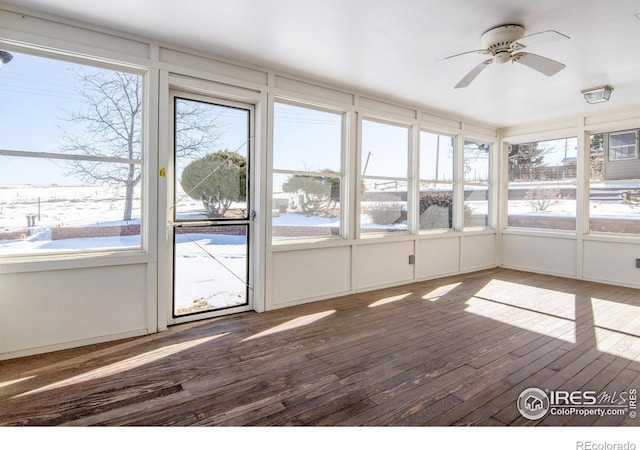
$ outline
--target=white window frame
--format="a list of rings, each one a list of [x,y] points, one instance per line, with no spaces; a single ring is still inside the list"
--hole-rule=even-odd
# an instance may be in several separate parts
[[[517,226],[509,225],[509,192],[510,186],[509,175],[509,154],[511,145],[520,145],[534,143],[539,143],[569,139],[575,138],[578,145],[580,141],[576,131],[572,129],[568,129],[561,133],[536,133],[515,139],[508,138],[503,140],[504,145],[502,159],[503,169],[501,172],[502,177],[500,186],[502,198],[501,203],[502,210],[500,215],[502,232],[512,232],[542,235],[576,235],[578,231],[579,218],[581,206],[578,198],[581,187],[578,173],[576,179],[576,211],[575,215],[570,217],[575,221],[575,229],[569,229]],[[581,151],[578,147],[578,153]]]
[[[340,179],[340,210],[339,231],[338,235],[327,234],[319,236],[284,237],[279,239],[273,239],[273,232],[266,238],[273,245],[285,245],[294,242],[325,240],[346,239],[348,234],[348,216],[349,206],[348,202],[349,196],[346,172],[347,163],[348,123],[348,112],[344,109],[282,96],[277,96],[273,98],[272,107],[273,115],[270,121],[272,140],[272,149],[271,166],[269,172],[270,182],[269,196],[267,202],[271,211],[275,209],[273,199],[273,180],[275,175],[298,175],[316,177],[326,176],[319,172],[299,170],[281,169],[274,167],[275,145],[273,141],[273,128],[275,124],[275,105],[278,103],[337,115],[341,116],[341,145],[339,159],[340,167],[338,172],[331,175]],[[273,230],[272,222],[268,229]]]
[[[422,234],[437,233],[455,231],[456,219],[458,209],[457,206],[457,189],[456,189],[458,149],[458,142],[462,137],[459,135],[437,131],[426,128],[420,128],[418,131],[418,148],[416,153],[418,154],[417,161],[417,167],[415,171],[417,173],[418,181],[415,209],[415,213],[418,221],[416,230],[418,234]],[[433,180],[422,178],[421,174],[422,144],[422,133],[427,133],[440,136],[448,137],[453,139],[453,164],[451,168],[452,172],[452,180],[450,181],[452,193],[452,222],[450,227],[444,228],[426,228],[422,229],[420,226],[420,203],[421,183],[425,182],[446,183],[443,181]],[[411,167],[408,172],[412,173]]]
[[[358,120],[358,139],[359,143],[357,153],[358,164],[357,185],[357,204],[354,209],[357,216],[357,225],[356,234],[357,238],[366,239],[392,235],[405,235],[411,233],[415,207],[413,180],[416,180],[412,175],[415,169],[412,165],[412,155],[414,151],[414,144],[415,140],[414,135],[416,128],[415,124],[411,123],[405,123],[373,115],[365,114],[360,114]],[[386,180],[390,182],[398,181],[402,181],[406,182],[407,190],[406,210],[407,216],[407,229],[395,231],[390,230],[371,232],[363,232],[361,217],[362,213],[362,200],[363,194],[361,186],[366,179]],[[365,150],[362,145],[363,141],[363,121],[367,121],[396,127],[406,129],[407,133],[407,147],[406,160],[407,168],[405,177],[396,176],[374,175],[363,174],[367,158],[362,154]]]
[[[66,266],[74,267],[77,260],[82,266],[87,266],[86,258],[105,257],[112,259],[114,264],[122,257],[129,258],[133,256],[146,260],[146,256],[149,252],[150,233],[149,220],[151,208],[149,194],[151,190],[149,174],[149,151],[151,139],[150,124],[155,113],[150,110],[152,91],[152,82],[149,68],[120,62],[107,61],[96,56],[81,57],[64,51],[43,49],[28,45],[3,44],[3,49],[36,57],[82,65],[87,67],[128,73],[142,77],[142,106],[140,158],[135,159],[115,157],[31,151],[0,148],[0,156],[62,160],[89,161],[126,164],[139,164],[141,174],[139,183],[140,189],[140,246],[107,247],[84,250],[64,249],[57,251],[0,254],[0,263],[33,264],[29,269],[38,270],[41,262],[46,265],[50,261],[62,258]]]
[[[620,132],[608,133],[607,145],[608,149],[608,161],[611,162],[623,161],[634,160],[638,159],[638,130],[631,130],[629,131],[624,131]],[[613,157],[611,138],[615,136],[625,135],[626,134],[631,134],[635,135],[636,141],[634,145],[632,146],[634,150],[632,156],[624,157]],[[624,145],[615,148],[620,148],[631,147],[631,146]]]
[[[462,152],[460,156],[463,172],[460,180],[462,195],[459,203],[461,208],[456,212],[459,212],[461,220],[461,229],[465,231],[494,228],[493,210],[495,206],[495,191],[494,183],[495,173],[493,165],[493,155],[495,151],[495,143],[485,140],[475,138],[471,136],[462,136],[460,139],[462,140],[461,144]],[[465,142],[472,142],[478,144],[489,145],[487,166],[488,170],[488,179],[486,184],[466,182],[464,175],[465,165]],[[476,186],[482,186],[487,188],[487,209],[486,224],[483,226],[465,226],[464,221],[464,189],[466,185]]]

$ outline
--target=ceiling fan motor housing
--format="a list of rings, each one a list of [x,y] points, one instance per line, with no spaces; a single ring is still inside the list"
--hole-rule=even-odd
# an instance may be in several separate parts
[[[516,41],[524,36],[524,27],[516,24],[505,24],[490,29],[481,35],[481,43],[483,47],[490,51],[494,58],[494,62],[499,63],[503,63],[509,61],[511,48],[510,47],[512,42]]]

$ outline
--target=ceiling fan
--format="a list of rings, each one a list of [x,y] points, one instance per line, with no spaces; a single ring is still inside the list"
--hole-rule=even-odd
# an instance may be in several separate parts
[[[534,54],[522,51],[526,46],[521,42],[531,38],[545,38],[545,40],[570,39],[569,37],[555,30],[548,30],[524,36],[524,27],[516,24],[506,24],[493,27],[482,34],[481,41],[482,49],[469,51],[449,56],[443,59],[448,59],[467,54],[474,53],[491,55],[490,59],[485,60],[476,66],[459,81],[455,88],[462,88],[467,86],[487,67],[492,63],[501,64],[511,61],[519,63],[531,68],[547,76],[551,76],[563,69],[565,65],[556,61]]]

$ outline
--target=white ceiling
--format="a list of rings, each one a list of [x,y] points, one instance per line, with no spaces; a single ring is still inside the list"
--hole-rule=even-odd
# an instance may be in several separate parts
[[[568,116],[599,114],[640,105],[640,0],[228,0],[10,0],[3,3],[78,20],[206,52],[244,63],[307,78],[495,126],[502,127]],[[506,23],[522,24],[527,34],[553,29],[570,36],[570,40],[531,45],[526,50],[564,63],[567,67],[550,78],[520,64],[490,65],[468,88],[454,89],[454,85],[474,66],[488,58],[484,55],[471,54],[444,61],[444,57],[480,47],[480,35],[488,29]],[[579,91],[603,84],[613,85],[614,91],[610,103],[588,106]]]

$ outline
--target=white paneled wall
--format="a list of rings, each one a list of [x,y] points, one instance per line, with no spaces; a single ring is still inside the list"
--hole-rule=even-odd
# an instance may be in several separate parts
[[[495,234],[490,233],[465,236],[448,232],[436,237],[427,235],[408,236],[387,243],[379,239],[354,241],[347,245],[341,243],[335,247],[313,248],[278,248],[272,252],[270,268],[271,292],[266,309],[278,308],[353,293],[365,291],[494,267],[496,263]],[[410,256],[414,256],[412,264],[409,260]]]
[[[416,275],[417,279],[429,279],[452,274],[458,273],[460,268],[460,236],[454,236],[452,237],[445,237],[425,239],[416,242]]]
[[[613,242],[593,240],[585,240],[583,243],[583,275],[585,279],[623,285],[633,287],[640,288],[640,269],[636,265],[636,260],[640,258],[640,243],[624,242]]]
[[[351,249],[347,246],[332,248],[327,248],[274,252],[272,256],[271,272],[272,292],[270,300],[267,305],[268,309],[278,308],[302,302],[334,296],[351,292]]]
[[[148,333],[147,316],[147,264],[128,265],[6,274],[0,275],[0,360],[4,355],[19,356],[36,352],[56,350],[75,342],[89,343]]]
[[[483,234],[479,235],[468,235],[463,237],[463,242],[461,254],[461,272],[467,272],[474,271],[488,268],[495,267],[496,263],[496,243],[497,239],[495,234]]]
[[[358,245],[356,249],[356,289],[359,291],[413,281],[414,277],[413,270],[413,265],[409,264],[409,256],[414,254],[414,245],[413,241],[402,241],[398,242],[374,243],[362,245]]]
[[[526,235],[519,235],[503,234],[500,243],[500,261],[502,266],[529,271],[551,274],[555,274],[568,277],[576,277],[577,273],[577,242],[575,238],[568,237],[553,237]]]

